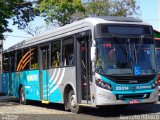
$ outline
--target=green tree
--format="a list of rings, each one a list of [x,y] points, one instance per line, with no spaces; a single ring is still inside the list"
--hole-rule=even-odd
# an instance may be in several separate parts
[[[106,16],[130,16],[134,14],[138,14],[139,7],[136,2],[136,0],[87,0],[89,1],[85,0],[40,0],[39,5],[39,9],[41,13],[45,18],[45,21],[48,23],[53,23],[57,22],[60,26],[73,22],[73,21],[87,17]]]
[[[139,11],[140,7],[137,4],[136,0],[90,0],[86,2],[85,1],[84,6],[86,11],[86,15],[89,16],[95,17],[96,16],[122,16],[127,17],[125,16],[139,15]]]
[[[86,12],[85,11],[86,16],[92,16],[90,17],[101,16],[108,16],[110,12],[109,9],[110,11],[111,5],[109,1],[110,0],[98,0],[100,1],[96,0],[98,1],[94,0],[90,0],[88,1],[83,3],[84,5],[85,10]]]
[[[139,12],[140,7],[137,3],[136,0],[115,0],[114,4],[113,2],[112,5],[112,9],[110,9],[110,14],[108,15],[117,16],[124,16],[125,17],[135,15],[140,15],[140,10]]]
[[[63,25],[73,22],[75,19],[79,19],[75,17],[73,19],[73,15],[74,17],[76,13],[80,13],[85,11],[84,10],[83,6],[81,2],[81,0],[41,0],[39,5],[39,9],[41,13],[45,18],[45,21],[48,23],[52,23],[56,21],[60,26],[64,26]]]
[[[14,25],[18,25],[19,28],[24,28],[27,24],[29,22],[33,20],[37,14],[39,13],[34,10],[34,6],[35,2],[31,2],[28,0],[0,0],[0,39],[4,39],[4,37],[3,33],[7,32],[11,32],[13,31],[9,28],[8,23],[9,23],[8,21],[9,19],[13,19],[13,23]]]

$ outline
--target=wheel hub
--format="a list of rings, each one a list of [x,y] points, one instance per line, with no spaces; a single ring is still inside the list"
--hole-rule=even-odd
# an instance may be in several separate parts
[[[71,103],[71,105],[74,109],[77,105],[76,99],[75,95],[72,95],[70,99]]]

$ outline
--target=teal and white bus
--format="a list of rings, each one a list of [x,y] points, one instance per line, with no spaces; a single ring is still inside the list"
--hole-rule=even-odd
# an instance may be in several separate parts
[[[69,110],[75,113],[79,112],[80,108],[83,106],[97,107],[111,105],[126,105],[131,104],[154,103],[158,100],[157,73],[156,70],[154,44],[153,30],[152,26],[143,23],[141,20],[133,18],[115,17],[103,17],[99,18],[87,18],[55,29],[51,31],[21,42],[4,51],[3,56],[3,92],[5,93],[19,98],[21,103],[24,104],[29,100],[42,101],[42,103],[60,103],[64,104],[66,110]]]

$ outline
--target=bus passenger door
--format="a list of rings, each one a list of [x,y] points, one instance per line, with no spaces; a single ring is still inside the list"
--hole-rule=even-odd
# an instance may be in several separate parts
[[[91,73],[91,65],[89,53],[90,53],[89,44],[89,35],[85,36],[87,37],[83,37],[77,38],[78,42],[77,40],[77,93],[78,91],[77,96],[79,104],[80,103],[86,104],[90,104],[91,99],[90,98],[90,89]]]
[[[39,71],[40,75],[39,73],[40,77],[39,75],[40,79],[40,94],[41,100],[48,100],[48,81],[49,65],[49,45],[45,46],[40,46],[39,49],[39,69],[40,73]]]

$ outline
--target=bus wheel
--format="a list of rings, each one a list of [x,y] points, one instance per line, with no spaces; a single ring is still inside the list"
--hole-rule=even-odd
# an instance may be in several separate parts
[[[25,95],[24,90],[23,86],[22,88],[21,86],[20,93],[20,103],[25,105],[26,103]]]
[[[69,93],[68,98],[69,106],[69,110],[70,108],[71,112],[75,113],[79,113],[80,112],[80,108],[76,100],[76,98],[75,94],[73,90],[72,89]]]

